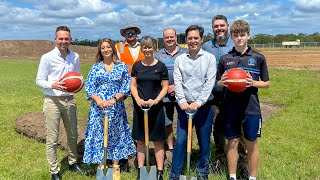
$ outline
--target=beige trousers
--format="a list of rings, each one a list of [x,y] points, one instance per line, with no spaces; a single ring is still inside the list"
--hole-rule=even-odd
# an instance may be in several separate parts
[[[77,140],[78,136],[77,131],[77,111],[76,102],[73,96],[45,96],[44,103],[43,112],[45,116],[46,126],[46,152],[50,173],[54,174],[58,173],[60,169],[58,165],[57,150],[59,133],[60,125],[60,118],[62,118],[67,136],[67,141],[68,161],[70,165],[71,165],[77,162]]]

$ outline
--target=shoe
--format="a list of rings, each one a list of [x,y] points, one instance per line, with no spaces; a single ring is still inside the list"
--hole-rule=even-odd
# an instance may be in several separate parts
[[[59,173],[55,173],[57,174],[51,174],[51,180],[62,180],[62,178],[61,178]]]
[[[82,168],[77,164],[79,163],[75,163],[69,166],[69,170],[74,172],[78,172],[84,175],[88,175],[87,171]]]
[[[120,180],[120,166],[118,165],[113,165],[113,180]]]
[[[232,177],[230,177],[229,180],[236,180]]]
[[[128,159],[120,159],[119,163],[121,172],[130,172],[129,164]]]
[[[238,175],[237,179],[245,179],[245,180],[249,179],[249,171],[247,167],[245,166],[240,166],[239,169],[239,174],[238,172],[239,176]]]
[[[163,170],[157,170],[157,180],[163,180]]]

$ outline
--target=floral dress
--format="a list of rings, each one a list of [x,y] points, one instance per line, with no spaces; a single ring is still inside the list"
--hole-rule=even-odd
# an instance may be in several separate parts
[[[87,95],[86,97],[89,101],[91,96],[94,94],[105,100],[110,100],[118,93],[129,95],[130,85],[130,77],[127,66],[123,63],[116,63],[110,73],[107,72],[102,62],[98,62],[93,65],[88,75],[85,86]],[[118,161],[136,153],[135,146],[131,134],[131,130],[128,122],[123,99],[117,101],[113,107],[109,108],[109,113],[108,147],[107,158],[113,161]],[[85,136],[85,148],[83,162],[89,164],[101,164],[103,161],[104,148],[103,150],[104,125],[105,109],[100,108],[95,101],[91,101],[91,103]]]

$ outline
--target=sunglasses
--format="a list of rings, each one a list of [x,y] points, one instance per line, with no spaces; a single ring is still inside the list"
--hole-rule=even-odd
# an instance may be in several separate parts
[[[134,35],[136,34],[135,30],[131,30],[133,31],[127,31],[123,32],[127,35],[131,35],[129,34]]]

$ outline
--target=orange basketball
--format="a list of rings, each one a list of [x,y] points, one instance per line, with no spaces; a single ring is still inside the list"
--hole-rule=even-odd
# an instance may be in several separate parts
[[[62,81],[66,84],[63,85],[67,88],[66,91],[70,93],[75,93],[79,92],[82,88],[84,84],[84,80],[83,76],[80,73],[73,71],[66,73],[63,77],[61,81]]]
[[[226,81],[228,86],[227,87],[230,91],[240,93],[238,92],[242,92],[247,89],[246,84],[247,86],[245,78],[247,78],[247,72],[245,70],[238,68],[233,68],[228,71],[227,70],[227,75],[228,79]]]

